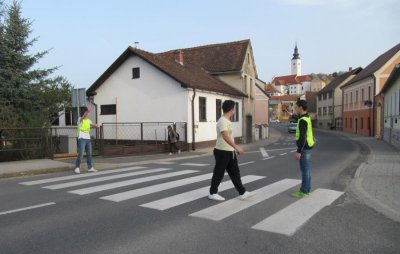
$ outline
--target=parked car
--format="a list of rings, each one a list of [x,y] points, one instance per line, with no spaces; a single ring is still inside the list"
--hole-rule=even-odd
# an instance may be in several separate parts
[[[288,133],[295,132],[296,132],[297,124],[296,122],[290,122],[288,125]]]

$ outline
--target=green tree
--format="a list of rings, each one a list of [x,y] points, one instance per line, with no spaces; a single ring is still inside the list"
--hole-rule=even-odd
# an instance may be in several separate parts
[[[14,0],[10,6],[5,8],[5,18],[0,21],[0,46],[2,49],[0,75],[0,100],[8,105],[15,110],[26,126],[43,126],[50,125],[52,121],[51,116],[53,116],[63,109],[63,107],[69,103],[69,93],[65,92],[71,89],[71,86],[65,78],[61,77],[50,78],[57,68],[41,69],[35,68],[34,65],[49,52],[48,50],[32,54],[29,51],[31,47],[37,40],[37,38],[30,39],[32,21],[22,17],[22,10],[20,2]]]

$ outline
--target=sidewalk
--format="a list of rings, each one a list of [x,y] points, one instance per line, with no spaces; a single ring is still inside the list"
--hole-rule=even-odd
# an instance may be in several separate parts
[[[348,138],[353,141],[362,143],[369,148],[370,152],[367,161],[363,163],[359,166],[353,179],[349,187],[350,191],[355,195],[357,199],[376,210],[378,212],[395,221],[400,222],[400,151],[383,141],[372,137],[366,137],[334,131],[328,131],[326,132],[339,134]]]
[[[212,155],[213,148],[206,148],[204,149],[199,149],[195,151],[189,151],[179,154],[171,156],[167,154],[158,154],[134,156],[118,157],[107,158],[101,157],[93,157],[95,168],[99,170],[113,169],[132,166],[140,165],[162,161],[175,161],[201,157],[204,156]],[[60,161],[47,159],[37,159],[37,160],[6,162],[0,162],[0,178],[14,177],[28,175],[32,175],[72,170],[75,166],[75,159],[72,159]],[[246,151],[262,146],[266,146],[279,140],[282,139],[282,134],[278,131],[270,127],[269,134],[269,138],[267,139],[258,141],[251,144],[247,144],[242,146]],[[84,171],[87,167],[84,158],[81,167]]]

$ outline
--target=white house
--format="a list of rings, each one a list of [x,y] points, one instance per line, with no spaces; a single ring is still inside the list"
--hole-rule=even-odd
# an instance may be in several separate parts
[[[221,106],[223,101],[230,99],[237,103],[236,114],[233,124],[235,138],[242,138],[242,102],[245,94],[211,75],[197,65],[185,62],[184,54],[180,51],[176,52],[174,61],[160,54],[155,54],[129,47],[122,54],[94,83],[87,91],[87,95],[93,99],[98,108],[98,115],[97,119],[99,124],[112,123],[137,123],[160,122],[182,122],[187,123],[187,133],[180,132],[180,136],[187,134],[187,141],[192,149],[214,145],[216,138],[216,122],[221,115]],[[137,139],[140,132],[127,126],[118,130],[104,133],[104,138],[117,139]],[[141,135],[161,137],[165,137],[165,126],[161,126]]]
[[[385,141],[391,144],[400,149],[400,64],[397,64],[394,68],[391,74],[383,87],[382,92],[384,96],[384,124],[383,137]]]

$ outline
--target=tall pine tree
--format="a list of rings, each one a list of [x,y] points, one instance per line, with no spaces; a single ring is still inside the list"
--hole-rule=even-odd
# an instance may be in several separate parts
[[[2,49],[0,75],[0,100],[11,108],[11,111],[15,111],[22,120],[25,126],[42,126],[51,124],[53,116],[63,109],[62,106],[68,104],[69,100],[69,93],[71,86],[65,78],[61,77],[51,78],[50,75],[58,68],[44,69],[35,69],[34,65],[49,52],[47,51],[31,54],[29,51],[31,47],[37,40],[36,38],[30,39],[32,22],[21,16],[21,3],[15,0],[6,10],[4,22],[0,22],[1,26],[0,37],[0,46]]]

